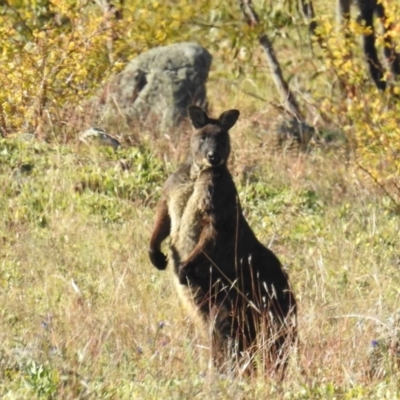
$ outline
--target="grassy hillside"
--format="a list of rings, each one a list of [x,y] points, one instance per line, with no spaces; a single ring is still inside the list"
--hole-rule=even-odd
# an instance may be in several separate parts
[[[0,59],[6,67],[0,73],[0,127],[5,138],[0,139],[0,393],[1,399],[325,399],[400,399],[398,356],[393,340],[400,328],[395,322],[400,297],[399,132],[398,124],[399,106],[389,94],[379,94],[369,81],[357,39],[351,43],[355,55],[351,65],[340,50],[341,38],[334,28],[332,11],[322,1],[315,1],[322,32],[327,35],[330,53],[311,46],[305,23],[285,2],[266,2],[262,20],[293,89],[310,123],[315,123],[321,134],[349,139],[315,146],[307,155],[278,150],[272,133],[278,117],[280,103],[254,34],[241,25],[241,19],[232,2],[203,1],[197,11],[190,0],[178,2],[184,13],[177,13],[177,2],[152,2],[151,8],[138,0],[127,0],[125,19],[116,23],[117,32],[125,32],[110,51],[108,31],[100,29],[104,16],[90,1],[81,10],[62,0],[53,1],[69,22],[46,30],[39,26],[46,17],[34,10],[0,15],[7,22],[17,15],[35,26],[0,26],[4,47]],[[260,375],[249,378],[220,375],[210,367],[209,342],[196,331],[176,296],[170,271],[160,272],[150,265],[147,252],[155,206],[163,182],[183,157],[190,128],[169,132],[129,131],[119,151],[78,142],[75,128],[64,121],[72,102],[74,107],[134,55],[147,47],[182,40],[195,40],[208,47],[215,57],[208,85],[210,107],[214,115],[233,107],[242,111],[239,122],[232,131],[232,170],[246,216],[258,237],[278,255],[288,272],[298,301],[300,347],[292,357],[285,382],[279,383]],[[353,99],[344,98],[338,87],[341,78],[356,86],[357,91]],[[21,132],[35,132],[42,140],[24,141]],[[147,11],[146,27],[131,22]],[[73,84],[65,85],[74,70]],[[48,83],[38,92],[39,82]]]
[[[292,358],[287,378],[281,386],[260,376],[238,380],[209,371],[207,344],[197,335],[175,295],[170,273],[157,271],[149,263],[147,251],[154,206],[162,182],[173,163],[164,164],[147,149],[129,147],[114,154],[107,149],[74,145],[65,146],[7,139],[0,142],[1,219],[0,320],[0,393],[2,398],[30,398],[34,395],[61,398],[175,399],[182,398],[245,399],[274,398],[302,399],[313,398],[395,398],[398,394],[398,372],[390,363],[389,351],[382,348],[382,361],[377,364],[386,376],[371,377],[370,357],[371,341],[378,340],[399,302],[399,217],[393,212],[391,202],[352,167],[326,151],[316,150],[305,158],[285,157],[262,150],[257,139],[242,136],[246,123],[245,117],[233,131],[234,161],[232,170],[247,166],[236,178],[245,212],[260,239],[278,254],[288,269],[299,304],[301,348]]]

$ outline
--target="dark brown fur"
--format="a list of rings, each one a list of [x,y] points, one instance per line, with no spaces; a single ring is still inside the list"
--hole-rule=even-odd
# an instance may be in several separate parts
[[[265,354],[272,369],[283,371],[286,364],[288,349],[296,338],[296,303],[288,282],[288,278],[276,256],[258,241],[243,215],[234,182],[226,164],[230,153],[229,130],[236,122],[240,112],[233,110],[225,112],[217,119],[211,119],[200,107],[190,106],[188,112],[196,131],[191,140],[190,153],[187,160],[165,183],[162,196],[158,204],[149,253],[152,263],[159,269],[166,269],[168,259],[161,251],[161,244],[170,234],[170,259],[181,284],[187,287],[195,304],[206,322],[213,324],[218,353],[226,362],[232,354],[238,362],[256,354]]]

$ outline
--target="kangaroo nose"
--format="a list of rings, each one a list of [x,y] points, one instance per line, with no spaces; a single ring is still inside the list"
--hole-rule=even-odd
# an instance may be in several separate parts
[[[221,159],[219,154],[213,151],[211,151],[207,153],[207,158],[209,162],[213,165],[219,164]]]

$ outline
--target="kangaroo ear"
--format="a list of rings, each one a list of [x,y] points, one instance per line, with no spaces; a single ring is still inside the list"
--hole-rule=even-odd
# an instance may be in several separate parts
[[[203,127],[209,123],[209,119],[206,113],[203,109],[199,107],[194,105],[190,105],[187,110],[188,110],[188,114],[191,121],[194,127],[194,128],[199,129]]]
[[[232,109],[234,110],[229,110],[222,113],[219,118],[220,125],[227,130],[228,130],[234,126],[237,121],[239,117],[240,113],[238,110]]]

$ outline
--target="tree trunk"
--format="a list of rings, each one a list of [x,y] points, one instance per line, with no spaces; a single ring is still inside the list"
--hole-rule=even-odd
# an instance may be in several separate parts
[[[391,70],[394,75],[400,75],[400,54],[395,51],[395,45],[390,35],[390,31],[394,29],[393,24],[387,25],[387,20],[384,7],[382,3],[377,3],[375,9],[376,15],[381,19],[381,23],[385,34],[384,39],[385,44],[384,49],[384,54],[389,66]]]
[[[108,58],[111,65],[114,61],[113,56],[114,41],[119,38],[114,28],[115,20],[121,20],[123,17],[123,10],[124,0],[116,0],[114,3],[110,0],[95,0],[95,3],[103,10],[105,26],[109,32],[109,36],[106,44],[108,53]],[[118,3],[118,5],[115,4]]]
[[[336,15],[337,19],[337,22],[339,26],[343,26],[343,25],[347,26],[350,19],[350,8],[351,0],[338,0],[337,3],[337,11]]]
[[[319,36],[316,31],[317,25],[316,21],[315,20],[315,15],[312,0],[300,0],[300,3],[303,15],[308,22],[309,31],[310,35],[315,36],[318,40],[319,41],[321,40]]]
[[[363,48],[364,52],[369,68],[370,74],[378,89],[384,91],[386,88],[386,82],[382,80],[384,76],[384,69],[378,57],[377,51],[375,45],[375,33],[373,21],[374,16],[374,12],[376,8],[377,2],[376,0],[363,0],[358,2],[358,4],[361,15],[360,14],[361,19],[365,21],[366,27],[369,31],[363,34]]]

